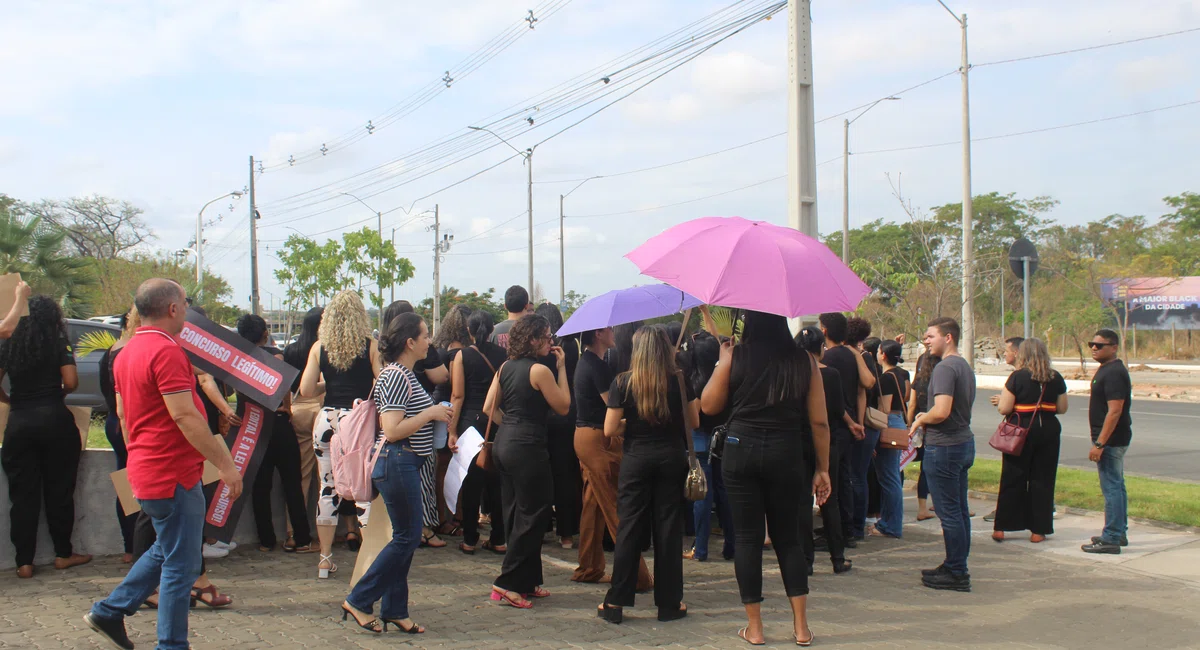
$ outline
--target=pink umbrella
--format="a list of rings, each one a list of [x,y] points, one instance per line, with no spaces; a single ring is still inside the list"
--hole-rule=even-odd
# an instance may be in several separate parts
[[[652,238],[625,256],[645,274],[677,288],[709,304],[753,310],[792,317],[834,311],[853,311],[870,291],[869,287],[824,244],[793,229],[736,217],[706,217],[679,224]]]

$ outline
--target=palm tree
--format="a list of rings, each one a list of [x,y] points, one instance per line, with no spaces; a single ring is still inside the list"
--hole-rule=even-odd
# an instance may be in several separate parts
[[[38,218],[23,219],[13,213],[4,205],[0,204],[0,273],[19,273],[35,292],[52,296],[58,299],[66,315],[73,316],[86,312],[83,290],[95,281],[87,259],[67,255],[64,249],[66,232],[44,223]]]

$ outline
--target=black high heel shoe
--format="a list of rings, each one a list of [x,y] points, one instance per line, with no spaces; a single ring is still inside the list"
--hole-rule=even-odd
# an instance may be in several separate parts
[[[613,624],[621,624],[623,621],[623,608],[611,606],[604,602],[597,610],[597,616]]]
[[[679,606],[676,610],[666,610],[668,611],[659,610],[657,619],[661,622],[668,622],[678,620],[686,617],[688,613],[687,607],[681,602]]]
[[[397,628],[402,632],[410,635],[421,634],[427,631],[423,627],[413,622],[410,627],[405,627],[400,620],[392,619],[387,619],[382,619],[383,632],[386,632],[388,627],[389,623]]]
[[[379,621],[373,618],[365,623],[359,620],[358,616],[344,603],[340,606],[343,612],[342,621],[346,621],[347,617],[351,617],[359,627],[378,635],[382,632]]]
[[[850,571],[853,567],[851,560],[842,559],[833,560],[834,574],[842,574]]]

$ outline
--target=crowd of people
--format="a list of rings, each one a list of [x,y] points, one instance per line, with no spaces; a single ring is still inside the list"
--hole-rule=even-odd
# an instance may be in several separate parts
[[[618,624],[639,593],[652,593],[660,622],[685,618],[684,561],[708,561],[715,508],[724,560],[732,560],[747,623],[737,634],[750,644],[763,644],[763,548],[773,549],[791,608],[796,642],[805,647],[815,639],[807,618],[808,580],[818,551],[828,552],[835,575],[853,570],[847,553],[871,537],[904,536],[902,457],[914,446],[920,465],[917,520],[939,517],[945,544],[944,561],[920,576],[926,587],[968,592],[971,522],[966,479],[976,453],[970,413],[975,399],[975,373],[958,352],[960,329],[952,318],[931,321],[912,374],[904,368],[904,341],[873,338],[869,321],[829,312],[794,336],[785,317],[742,311],[735,340],[720,336],[707,308],[701,308],[706,327],[691,333],[681,324],[630,323],[558,338],[563,316],[553,304],[534,306],[525,288],[505,292],[506,320],[496,324],[490,312],[454,306],[434,333],[405,300],[388,306],[375,333],[360,296],[348,290],[306,314],[298,338],[283,350],[272,348],[268,325],[259,315],[243,315],[236,333],[299,371],[290,395],[275,412],[262,463],[249,489],[260,552],[315,553],[318,579],[336,574],[335,542],[358,551],[364,525],[387,516],[393,535],[341,604],[344,618],[371,632],[426,632],[410,615],[408,575],[418,547],[447,547],[446,537],[462,536],[455,549],[470,556],[481,549],[504,557],[490,588],[491,601],[523,610],[547,596],[540,548],[550,540],[579,554],[573,581],[608,584],[596,616]],[[143,606],[158,608],[160,648],[187,647],[188,606],[226,607],[234,601],[206,579],[204,564],[236,546],[203,538],[202,462],[209,460],[236,499],[243,482],[221,436],[241,424],[221,383],[193,366],[176,340],[190,307],[179,284],[151,279],[140,287],[119,341],[103,358],[108,436],[142,510],[131,517],[116,507],[130,570],[123,583],[86,615],[87,624],[120,647],[131,648],[122,620]],[[11,314],[0,323],[0,368],[13,382],[3,456],[11,487],[13,532],[21,578],[32,575],[36,522],[43,492],[59,569],[89,561],[71,550],[74,472],[39,472],[39,463],[78,463],[79,439],[61,398],[77,381],[62,318],[53,301],[33,296],[27,319]],[[1036,543],[1053,533],[1054,484],[1067,388],[1041,340],[1009,339],[1006,360],[1016,368],[993,403],[1003,417],[1029,431],[1020,455],[1005,454],[992,539],[1027,529]],[[1116,355],[1116,334],[1102,329],[1091,343],[1097,371],[1090,414],[1106,509],[1106,529],[1082,550],[1116,554],[1127,541],[1122,459],[1130,438],[1128,373]],[[378,455],[370,479],[387,512],[339,494],[330,448],[358,401],[372,400],[378,412]],[[447,466],[470,428],[487,439],[462,483],[457,503],[446,503],[442,488]],[[707,480],[707,494],[689,505],[684,496],[690,445]],[[287,538],[279,544],[272,520],[271,493],[277,473],[287,509]],[[316,519],[310,517],[308,492],[316,484]],[[653,548],[653,573],[642,557]]]

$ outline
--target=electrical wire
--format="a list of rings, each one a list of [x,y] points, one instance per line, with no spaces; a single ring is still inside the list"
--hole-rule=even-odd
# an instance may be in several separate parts
[[[1186,29],[1109,43],[1040,54],[1013,58],[977,64],[972,64],[971,68],[977,68],[1032,60],[1095,50],[1164,38],[1196,32],[1200,32],[1200,27]]]

